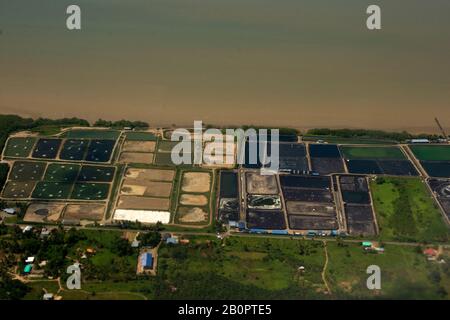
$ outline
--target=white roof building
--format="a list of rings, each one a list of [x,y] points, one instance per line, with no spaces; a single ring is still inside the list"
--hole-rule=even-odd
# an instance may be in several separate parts
[[[35,257],[28,257],[25,261],[25,263],[34,263]]]

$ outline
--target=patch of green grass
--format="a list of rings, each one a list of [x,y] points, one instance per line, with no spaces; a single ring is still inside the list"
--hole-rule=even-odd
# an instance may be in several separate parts
[[[37,133],[41,136],[52,136],[57,134],[60,133],[63,127],[64,126],[56,125],[44,125],[33,128],[30,130]]]
[[[357,159],[388,159],[401,160],[405,159],[405,155],[402,152],[398,147],[368,147],[346,146],[341,146],[340,148],[343,153],[345,158],[350,160]]]
[[[35,281],[27,283],[31,290],[25,295],[24,300],[42,300],[43,296],[44,292],[45,294],[44,288],[48,293],[52,293],[55,294],[58,292],[59,288],[58,282],[55,280],[45,280],[41,281]]]
[[[346,243],[343,247],[335,243],[329,242],[327,247],[329,258],[329,263],[327,271],[327,278],[335,295],[339,298],[367,299],[372,298],[395,299],[449,299],[448,293],[443,295],[440,288],[449,280],[448,276],[442,271],[440,284],[429,280],[429,275],[434,267],[433,263],[428,262],[416,247],[399,246],[389,245],[384,246],[385,252],[381,254],[365,252],[359,244]],[[367,290],[366,281],[369,275],[365,272],[370,265],[378,265],[381,270],[381,290]]]
[[[169,278],[171,274],[189,277],[195,274],[199,275],[215,272],[217,276],[227,279],[230,283],[234,283],[244,286],[249,286],[273,292],[280,290],[286,290],[293,286],[305,288],[312,291],[311,286],[322,286],[320,272],[323,268],[324,258],[321,242],[301,241],[288,241],[277,239],[241,238],[227,238],[224,246],[220,246],[220,241],[195,237],[187,248],[174,248],[165,246],[161,248],[160,258],[164,265]],[[304,266],[310,271],[301,276],[298,272],[298,266]],[[301,255],[300,246],[309,247]]]
[[[5,223],[8,223],[13,224],[17,223],[18,219],[17,215],[13,215],[15,216],[5,217],[4,219]]]
[[[450,161],[450,145],[409,145],[410,148],[414,154],[416,158],[420,160],[443,161]]]
[[[72,129],[74,130],[69,130],[63,133],[61,136],[66,138],[79,139],[109,139],[116,140],[120,135],[120,131],[112,130],[100,130],[78,129]]]
[[[156,137],[153,133],[147,132],[125,132],[126,139],[132,141],[156,141],[157,139],[157,135]]]
[[[419,178],[402,178],[386,177],[377,181],[371,181],[371,190],[380,230],[380,238],[386,240],[417,241],[448,241],[449,237],[449,231],[442,218],[440,210],[429,192],[424,182]]]

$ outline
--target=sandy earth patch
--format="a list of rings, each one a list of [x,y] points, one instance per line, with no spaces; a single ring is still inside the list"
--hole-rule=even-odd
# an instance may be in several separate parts
[[[135,152],[154,152],[155,150],[156,145],[156,141],[125,141],[125,142],[122,148],[122,151]]]
[[[131,152],[122,152],[119,159],[119,162],[124,163],[140,163],[149,164],[153,163],[154,154],[152,153]]]
[[[184,172],[182,179],[182,191],[187,192],[209,192],[210,188],[211,178],[211,174],[204,172]]]
[[[131,243],[132,242],[136,239],[136,236],[140,233],[136,231],[136,232],[131,231],[127,231],[123,233],[122,238],[126,239],[127,240]]]
[[[120,196],[118,204],[118,208],[125,209],[141,209],[168,210],[170,206],[170,198],[155,198],[135,196]]]
[[[185,205],[191,205],[202,206],[207,205],[208,201],[208,198],[204,195],[184,194],[183,193],[180,197],[180,204]]]
[[[170,197],[172,186],[172,182],[160,182],[152,181],[132,180],[126,179],[121,189],[121,194],[128,195],[152,196],[161,197]]]
[[[246,173],[246,180],[247,192],[251,194],[278,194],[278,187],[275,175],[261,175],[257,173]]]
[[[233,168],[236,162],[235,153],[235,143],[228,143],[210,142],[205,144],[204,152],[203,157],[203,162],[202,166],[206,167],[217,168],[223,167],[224,168]]]
[[[27,209],[26,213],[24,217],[24,221],[29,222],[37,222],[54,221],[58,220],[66,204],[50,203],[32,203]]]
[[[125,176],[126,178],[135,179],[145,180],[162,181],[171,181],[173,180],[175,175],[175,171],[173,170],[151,169],[145,169],[129,168],[126,172]]]
[[[65,211],[64,216],[64,220],[93,220],[97,221],[102,219],[105,211],[105,206],[100,204],[68,204]]]
[[[178,210],[178,219],[180,222],[191,223],[203,222],[207,220],[208,216],[207,212],[205,212],[202,208],[196,207],[180,207]]]
[[[146,185],[138,185],[129,183],[124,183],[121,189],[120,194],[125,195],[143,196],[147,187]]]

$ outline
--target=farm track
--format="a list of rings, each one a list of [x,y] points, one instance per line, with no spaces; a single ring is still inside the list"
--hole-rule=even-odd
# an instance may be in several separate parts
[[[326,273],[329,260],[328,252],[327,247],[327,243],[324,239],[323,241],[324,249],[325,261],[322,272],[321,273],[322,279],[327,289],[327,293],[331,295],[332,293],[331,289],[326,279]]]

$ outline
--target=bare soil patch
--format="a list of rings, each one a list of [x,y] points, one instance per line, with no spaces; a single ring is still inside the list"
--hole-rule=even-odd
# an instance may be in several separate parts
[[[156,145],[156,141],[125,141],[125,142],[122,148],[122,151],[135,152],[154,152],[155,150]]]
[[[251,194],[278,194],[279,191],[275,175],[261,175],[257,173],[246,173],[246,180],[247,192]]]
[[[175,175],[175,171],[173,170],[151,169],[145,169],[129,168],[126,173],[125,176],[127,178],[144,180],[161,181],[171,181],[173,180]]]
[[[119,159],[119,162],[124,163],[140,163],[149,164],[153,163],[154,154],[152,153],[131,152],[122,152]]]
[[[202,208],[198,207],[180,207],[178,210],[178,219],[180,222],[189,223],[194,223],[203,222],[207,220],[208,216],[207,212],[205,212]]]
[[[168,210],[170,206],[170,198],[155,198],[136,196],[120,196],[118,204],[118,208],[125,209],[134,209],[151,210],[149,209],[158,210]]]
[[[184,172],[182,180],[182,191],[187,192],[197,192],[202,193],[209,192],[210,188],[211,179],[211,175],[206,172]]]
[[[180,198],[180,204],[185,205],[190,205],[203,206],[207,205],[208,201],[208,198],[204,195],[184,194],[182,194]]]
[[[105,211],[105,205],[99,204],[68,204],[65,211],[64,216],[64,220],[92,220],[97,221],[102,219]]]
[[[170,197],[172,186],[172,182],[162,182],[139,180],[129,179],[125,179],[125,180],[121,189],[121,194],[127,195],[144,196],[169,197]]]
[[[57,221],[59,218],[65,206],[64,203],[32,203],[27,209],[26,213],[24,217],[24,221],[28,222],[32,222],[41,223],[47,221]]]

